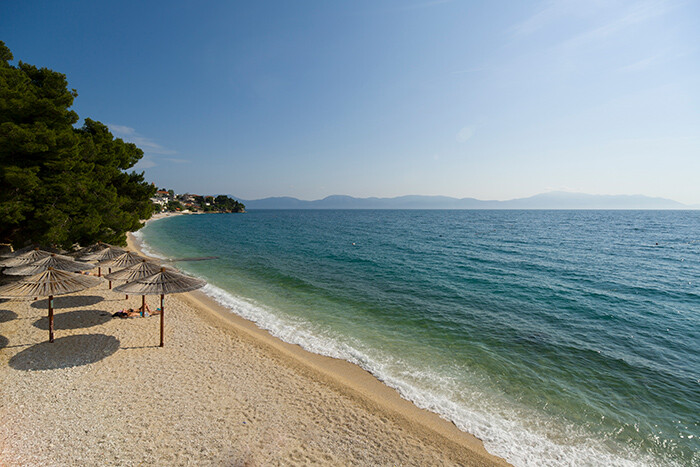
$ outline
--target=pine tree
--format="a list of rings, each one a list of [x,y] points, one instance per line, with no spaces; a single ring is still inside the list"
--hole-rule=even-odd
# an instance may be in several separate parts
[[[0,240],[18,246],[28,243],[68,247],[75,243],[87,244],[100,240],[110,243],[125,244],[126,232],[136,230],[142,226],[139,219],[149,218],[154,208],[149,199],[155,192],[155,187],[145,181],[143,173],[127,172],[143,156],[143,152],[133,144],[114,138],[105,125],[87,118],[81,128],[74,128],[79,119],[78,114],[70,109],[77,94],[75,90],[69,90],[66,75],[20,62],[15,66],[9,64],[13,57],[9,49],[0,40]]]

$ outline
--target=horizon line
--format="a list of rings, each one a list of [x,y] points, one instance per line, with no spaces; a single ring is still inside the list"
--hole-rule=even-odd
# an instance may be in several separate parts
[[[305,202],[315,202],[324,200],[335,197],[342,197],[360,200],[374,199],[381,200],[389,200],[410,197],[437,198],[446,198],[459,201],[466,200],[471,200],[483,202],[496,202],[500,203],[527,199],[542,195],[555,194],[580,195],[590,197],[626,197],[624,198],[637,197],[646,198],[650,200],[661,200],[676,203],[687,207],[700,208],[700,203],[684,203],[671,198],[667,198],[660,196],[653,196],[642,194],[595,194],[583,192],[577,192],[558,190],[554,190],[537,193],[532,195],[505,199],[482,199],[471,196],[459,197],[447,195],[433,195],[411,194],[391,196],[357,196],[342,194],[331,194],[321,198],[311,199],[304,199],[289,195],[277,195],[258,198],[247,198],[235,196],[230,193],[226,194],[240,200],[253,201],[259,201],[278,198],[285,198]]]

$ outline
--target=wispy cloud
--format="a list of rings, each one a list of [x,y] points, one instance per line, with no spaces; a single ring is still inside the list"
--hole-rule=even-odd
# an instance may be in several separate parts
[[[617,71],[626,72],[636,72],[645,70],[649,68],[653,64],[659,61],[661,57],[660,55],[654,55],[640,60],[625,66],[620,67]]]
[[[176,158],[162,158],[162,160],[178,164],[183,164],[192,162],[188,159]]]
[[[514,26],[511,31],[514,36],[519,37],[526,36],[534,33],[548,25],[567,12],[567,5],[571,2],[565,1],[549,0],[541,4],[536,12],[526,19]]]
[[[627,72],[631,73],[643,71],[655,66],[684,58],[693,53],[691,50],[674,52],[670,50],[665,50],[660,52],[638,60],[618,68],[617,71],[625,73]]]
[[[114,135],[124,140],[135,144],[147,154],[169,155],[176,154],[176,151],[168,149],[148,138],[136,132],[135,129],[127,126],[112,124],[108,123],[107,126]]]
[[[455,70],[449,73],[452,75],[456,75],[465,74],[475,73],[488,70],[488,67],[484,66],[476,66],[478,67],[473,67],[464,69],[456,70]]]
[[[593,19],[596,25],[563,41],[560,46],[566,48],[572,48],[606,38],[629,27],[666,14],[672,9],[682,4],[685,0],[653,0],[612,2],[608,1],[589,1],[583,2],[571,0],[548,0],[540,4],[539,8],[529,17],[512,27],[510,32],[514,39],[519,39],[534,34],[540,30],[559,23],[565,20],[587,18]],[[610,17],[611,12],[616,12]]]
[[[460,143],[463,143],[467,141],[472,138],[475,132],[475,127],[473,126],[465,126],[457,133],[456,137],[456,141]]]
[[[164,162],[174,163],[178,164],[189,163],[190,161],[186,159],[170,157],[162,157],[165,156],[177,154],[176,151],[166,148],[152,140],[138,133],[134,128],[127,126],[107,123],[107,126],[114,136],[135,144],[144,151],[144,155],[132,169],[139,171],[155,167]]]
[[[135,131],[133,128],[121,125],[109,124],[107,124],[107,125],[109,129],[112,133],[121,137],[131,135],[135,133]]]
[[[679,3],[666,0],[652,0],[642,2],[635,2],[629,7],[625,9],[620,15],[605,23],[575,36],[563,42],[560,46],[563,48],[574,48],[605,39],[612,35],[622,31],[628,28],[666,14]]]
[[[143,170],[154,167],[158,165],[152,158],[148,156],[145,156],[135,164],[133,168],[136,171]]]

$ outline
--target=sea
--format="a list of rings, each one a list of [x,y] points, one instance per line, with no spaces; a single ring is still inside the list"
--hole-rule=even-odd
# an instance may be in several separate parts
[[[213,260],[173,262],[180,270],[207,280],[204,291],[234,313],[250,320],[279,338],[316,353],[356,363],[416,405],[436,413],[482,440],[487,450],[518,466],[613,466],[700,465],[700,211],[376,210],[261,210],[238,214],[179,215],[152,222],[136,234],[148,253],[169,259],[216,256]]]

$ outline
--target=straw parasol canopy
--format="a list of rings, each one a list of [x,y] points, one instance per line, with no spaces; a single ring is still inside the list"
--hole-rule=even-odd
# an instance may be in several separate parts
[[[51,268],[57,270],[73,272],[78,272],[94,268],[93,266],[83,263],[75,261],[71,258],[54,254],[29,264],[10,268],[5,270],[3,274],[14,275],[32,275],[43,272]]]
[[[37,248],[33,245],[31,245],[9,252],[5,252],[1,254],[0,253],[0,258],[10,258],[15,257],[21,254],[26,253]]]
[[[163,347],[164,343],[164,306],[163,302],[165,294],[182,293],[194,290],[202,287],[207,284],[205,281],[192,277],[161,267],[159,272],[153,275],[124,284],[114,288],[117,292],[145,295],[160,295],[161,308],[160,331],[160,346]]]
[[[120,255],[113,258],[104,260],[98,263],[98,267],[108,267],[111,275],[111,268],[119,269],[123,269],[129,266],[139,263],[143,258],[137,254],[127,251]],[[109,287],[111,290],[111,278],[109,281]]]
[[[161,267],[155,263],[151,262],[144,258],[141,258],[138,262],[125,268],[104,276],[107,280],[119,280],[127,282],[131,282],[151,276],[161,271]]]
[[[80,256],[78,259],[82,261],[95,261],[99,262],[115,258],[126,252],[126,250],[120,247],[108,246],[97,251]]]
[[[127,252],[126,250],[117,247],[109,246],[98,251],[90,254],[84,255],[78,258],[81,261],[95,261],[100,262],[108,260],[113,259]],[[98,277],[101,276],[101,267],[98,263]]]
[[[138,262],[128,267],[109,274],[104,276],[107,279],[111,281],[116,280],[131,282],[146,278],[160,272],[161,268],[162,267],[144,258],[140,258]],[[145,302],[145,295],[142,295],[142,304],[141,308],[144,312],[146,307]],[[128,299],[128,293],[125,298]]]
[[[50,268],[45,271],[40,273],[0,287],[0,297],[7,298],[18,298],[29,299],[39,296],[48,296],[49,342],[54,342],[53,329],[53,297],[59,295],[63,295],[72,293],[96,286],[101,282],[101,279],[65,271]]]
[[[126,252],[120,255],[113,258],[104,260],[99,262],[97,266],[104,267],[108,267],[116,269],[123,269],[125,268],[141,262],[144,258],[130,251],[126,251]]]
[[[4,260],[0,261],[0,267],[14,267],[29,264],[52,255],[53,254],[49,252],[35,248],[31,250],[13,257],[8,258]],[[72,259],[67,257],[63,256],[63,258]]]
[[[80,249],[76,254],[77,257],[82,257],[90,255],[98,252],[104,249],[112,247],[113,248],[117,248],[110,244],[99,241],[98,242]]]
[[[159,295],[188,292],[202,287],[206,285],[206,281],[189,276],[161,266],[159,271],[155,274],[120,286],[114,290],[137,294]]]

